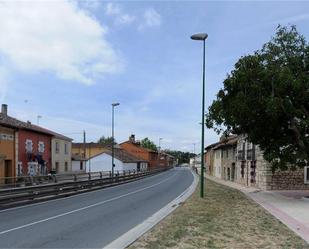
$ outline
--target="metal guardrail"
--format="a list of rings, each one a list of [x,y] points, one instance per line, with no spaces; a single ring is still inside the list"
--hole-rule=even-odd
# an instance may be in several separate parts
[[[95,172],[86,174],[82,174],[78,177],[74,175],[66,180],[61,182],[58,181],[39,185],[35,185],[2,189],[0,189],[0,209],[8,208],[9,207],[31,203],[51,199],[77,194],[81,192],[89,191],[121,184],[136,180],[140,178],[148,176],[167,170],[171,168],[161,168],[159,169],[136,172],[137,171],[130,171],[116,172],[113,178],[108,172],[108,175],[101,172]]]

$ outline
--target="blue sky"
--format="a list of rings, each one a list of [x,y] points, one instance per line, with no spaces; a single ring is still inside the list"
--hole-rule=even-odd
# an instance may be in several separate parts
[[[224,79],[240,56],[249,54],[258,49],[273,35],[278,24],[296,24],[299,31],[309,40],[309,2],[279,1],[154,1],[112,1],[53,1],[9,2],[1,1],[0,9],[0,102],[9,104],[9,115],[37,123],[37,115],[41,115],[40,125],[70,136],[76,141],[82,141],[82,131],[86,129],[88,141],[95,141],[102,135],[109,136],[111,132],[111,102],[120,102],[120,106],[116,108],[116,141],[125,141],[132,132],[139,139],[147,136],[155,142],[162,138],[162,147],[166,148],[193,151],[193,143],[200,144],[200,124],[202,43],[190,40],[190,35],[197,32],[207,32],[209,36],[206,47],[206,92],[207,106],[212,102]],[[219,138],[213,131],[207,130],[205,140],[207,144],[214,142]]]

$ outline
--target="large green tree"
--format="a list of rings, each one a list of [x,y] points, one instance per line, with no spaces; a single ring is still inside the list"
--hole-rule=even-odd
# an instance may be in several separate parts
[[[283,169],[297,166],[302,167],[308,165],[309,153],[309,47],[304,37],[300,35],[295,26],[287,27],[278,26],[275,36],[259,50],[253,54],[241,57],[235,65],[234,69],[224,81],[224,87],[218,92],[216,100],[212,104],[206,117],[206,124],[208,128],[213,128],[218,132],[242,134],[247,134],[249,141],[259,145],[264,152],[265,159],[272,163],[274,169],[278,168]]]
[[[140,141],[142,147],[156,151],[158,150],[158,149],[154,142],[152,141],[147,137],[143,139]]]

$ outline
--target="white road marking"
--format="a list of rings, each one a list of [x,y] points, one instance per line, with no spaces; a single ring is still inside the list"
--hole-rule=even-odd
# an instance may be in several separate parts
[[[97,206],[102,205],[109,202],[128,196],[135,194],[148,189],[152,188],[165,182],[176,175],[176,173],[173,174],[173,175],[157,183],[141,189],[136,190],[132,192],[131,192],[103,201],[90,205],[80,208],[67,212],[54,216],[52,216],[48,218],[40,220],[30,223],[20,226],[3,231],[0,232],[0,235],[6,234],[10,232],[18,230],[24,228],[32,226],[38,224],[48,221],[52,220],[71,214],[78,212]]]
[[[52,202],[55,202],[67,199],[76,198],[80,196],[90,194],[101,191],[101,192],[109,190],[117,187],[124,186],[124,183],[120,185],[117,185],[109,187],[86,192],[82,193],[78,193],[78,194],[65,197],[57,198],[59,199],[48,200],[37,203],[29,204],[17,207],[7,208],[9,209],[0,210],[0,213],[5,212],[12,211],[18,209],[26,208],[29,207],[36,206]],[[148,176],[145,178],[138,179],[137,181],[133,181],[131,182],[125,183],[125,185],[129,184],[131,184],[147,180],[155,177],[160,175],[162,173],[168,172],[170,171],[166,171],[158,174],[152,175],[153,176]]]

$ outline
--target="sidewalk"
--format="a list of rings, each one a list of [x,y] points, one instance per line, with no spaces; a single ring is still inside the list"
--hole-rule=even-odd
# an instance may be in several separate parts
[[[270,213],[278,219],[306,241],[309,244],[309,201],[303,200],[297,195],[297,191],[291,191],[290,194],[286,194],[290,191],[263,191],[259,189],[243,186],[233,182],[226,181],[210,176],[206,176],[206,178],[223,185],[225,185],[239,190],[245,194],[264,208]]]

